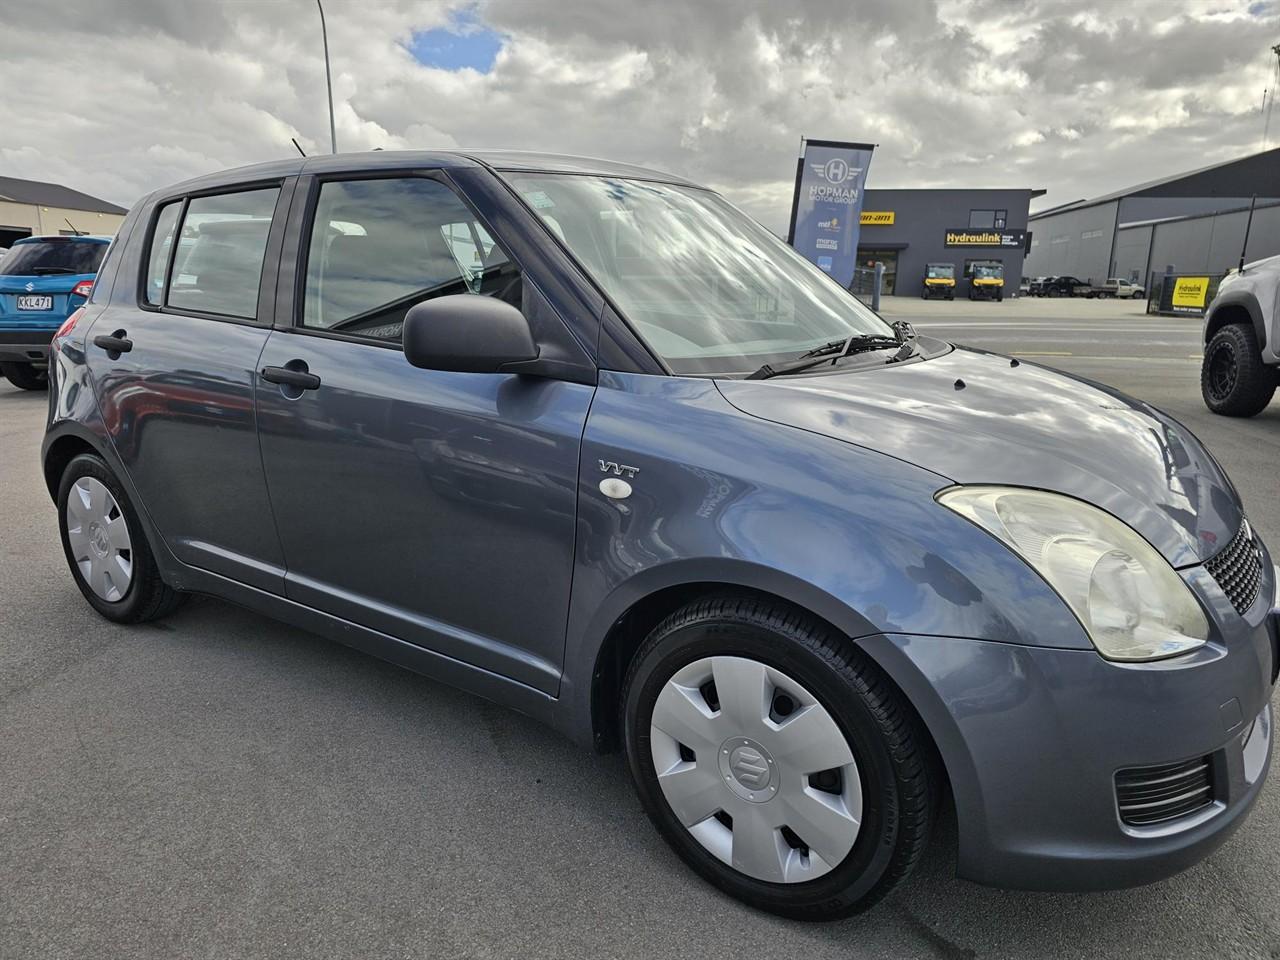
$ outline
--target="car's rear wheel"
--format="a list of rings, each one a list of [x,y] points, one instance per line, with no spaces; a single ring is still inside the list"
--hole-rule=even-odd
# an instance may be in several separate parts
[[[0,372],[15,386],[25,390],[36,391],[46,390],[48,386],[47,371],[27,362],[2,362],[0,366]]]
[[[116,622],[133,623],[156,619],[174,610],[181,600],[181,594],[164,584],[132,504],[105,462],[95,454],[81,454],[70,461],[61,478],[57,501],[61,539],[70,570],[85,599],[103,616]]]
[[[1253,328],[1245,324],[1228,324],[1219,329],[1206,347],[1201,369],[1201,384],[1204,401],[1211,411],[1227,416],[1248,417],[1261,412],[1270,402],[1277,388],[1277,373],[1263,363]]]
[[[646,812],[679,855],[710,883],[755,907],[801,919],[831,919],[859,912],[876,903],[906,877],[925,849],[937,795],[924,734],[911,708],[877,667],[842,635],[790,608],[746,598],[724,597],[694,602],[671,616],[652,632],[633,661],[625,683],[622,719],[630,771]]]

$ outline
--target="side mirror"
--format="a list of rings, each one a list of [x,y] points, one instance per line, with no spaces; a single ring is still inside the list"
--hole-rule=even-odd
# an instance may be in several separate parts
[[[516,307],[492,297],[473,294],[456,294],[427,300],[410,308],[405,317],[402,337],[404,354],[409,363],[418,368],[461,372],[498,372],[537,358],[538,352],[527,320]]]

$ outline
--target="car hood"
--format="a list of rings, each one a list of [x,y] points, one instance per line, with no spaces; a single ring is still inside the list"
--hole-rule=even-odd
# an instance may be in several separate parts
[[[815,376],[781,377],[765,381],[717,380],[725,399],[746,414],[826,435],[916,464],[955,483],[1027,486],[1063,493],[1098,505],[1135,528],[1177,568],[1196,564],[1219,552],[1237,531],[1243,516],[1238,497],[1225,474],[1196,438],[1176,421],[1147,405],[1102,386],[1030,363],[961,347],[934,359]]]

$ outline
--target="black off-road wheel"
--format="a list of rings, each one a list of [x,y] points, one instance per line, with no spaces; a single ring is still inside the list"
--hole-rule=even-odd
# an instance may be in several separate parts
[[[1213,412],[1227,416],[1249,417],[1261,412],[1270,402],[1277,388],[1277,372],[1263,364],[1260,350],[1253,330],[1248,324],[1227,324],[1215,333],[1205,350],[1201,373],[1202,395],[1207,406]]]
[[[163,582],[136,512],[126,493],[106,463],[98,455],[85,453],[73,458],[66,468],[59,484],[57,503],[61,540],[70,570],[78,588],[91,606],[107,619],[122,623],[139,623],[163,617],[178,607],[184,597]]]
[[[625,681],[621,719],[630,772],[644,808],[665,839],[696,872],[723,891],[757,908],[797,919],[829,921],[868,909],[908,876],[927,846],[939,790],[931,743],[914,711],[879,667],[845,637],[793,607],[746,597],[728,596],[697,601],[674,613],[651,632],[632,662]]]
[[[46,370],[25,362],[2,362],[0,366],[0,372],[15,386],[25,390],[34,391],[42,391],[48,389],[48,378]]]

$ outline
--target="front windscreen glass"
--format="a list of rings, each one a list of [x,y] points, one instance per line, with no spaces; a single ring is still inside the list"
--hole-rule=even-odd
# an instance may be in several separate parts
[[[787,360],[819,345],[858,334],[893,336],[891,327],[775,236],[712,192],[680,185],[595,176],[520,173],[507,175],[527,204],[582,263],[648,345],[677,374],[727,375],[751,372],[763,364]]]
[[[954,279],[955,268],[953,264],[928,264],[926,277],[929,279]]]
[[[972,273],[973,277],[981,279],[989,278],[998,279],[1002,277],[1002,267],[998,264],[989,264],[977,263],[972,266]]]

